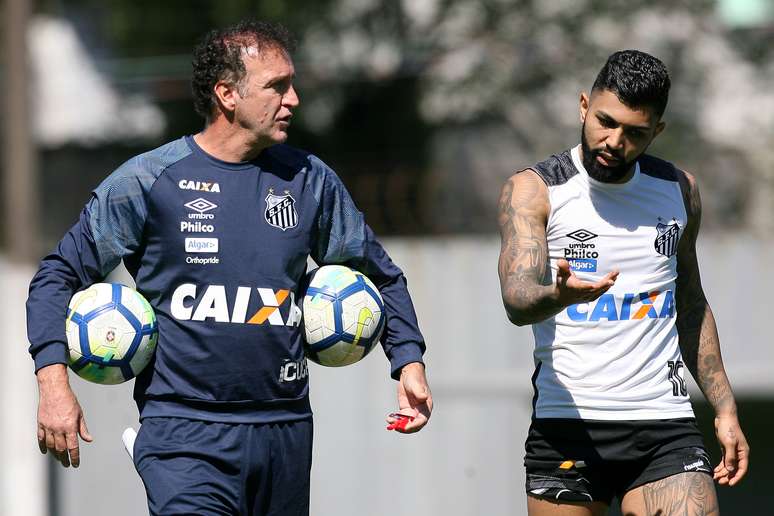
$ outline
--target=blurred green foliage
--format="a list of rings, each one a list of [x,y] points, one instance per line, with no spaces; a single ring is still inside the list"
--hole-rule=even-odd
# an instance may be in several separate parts
[[[146,0],[43,0],[39,10],[72,21],[103,72],[122,91],[147,95],[165,114],[167,129],[158,142],[124,142],[128,153],[201,129],[201,120],[192,112],[188,82],[192,46],[207,30],[249,17],[281,21],[295,34],[300,44],[295,56],[300,101],[289,143],[316,153],[340,173],[373,226],[381,233],[416,234],[494,231],[494,210],[498,188],[507,175],[578,142],[577,99],[612,51],[632,47],[651,52],[663,59],[672,72],[673,88],[665,118],[669,126],[651,150],[698,175],[705,200],[705,227],[730,228],[764,224],[765,218],[755,214],[770,203],[759,192],[774,192],[774,154],[766,143],[774,137],[774,121],[749,100],[758,98],[762,107],[773,101],[774,51],[767,43],[772,27],[741,30],[723,26],[714,0],[322,0],[318,1],[176,0],[161,2]],[[729,169],[744,170],[744,174],[729,174]]]

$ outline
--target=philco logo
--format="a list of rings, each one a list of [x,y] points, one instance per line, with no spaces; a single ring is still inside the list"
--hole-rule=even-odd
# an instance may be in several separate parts
[[[586,242],[599,236],[588,230],[582,229],[578,229],[566,235],[566,236],[576,241],[568,244],[564,249],[564,258],[569,262],[571,270],[582,272],[597,272],[597,260],[599,253],[596,249],[595,244]]]
[[[673,293],[670,289],[663,292],[657,291],[637,293],[625,293],[622,297],[607,293],[603,294],[595,301],[591,303],[581,303],[572,305],[567,308],[567,314],[572,321],[598,321],[602,320],[615,321],[672,318],[675,313],[675,305]]]
[[[215,322],[258,325],[267,324],[277,326],[299,326],[301,319],[301,310],[295,303],[294,293],[286,289],[274,290],[270,288],[255,288],[243,286],[238,286],[230,304],[226,295],[226,287],[222,285],[208,285],[197,302],[198,285],[187,283],[179,286],[173,292],[171,303],[171,315],[178,320],[204,321],[210,319]],[[256,294],[262,306],[248,317],[248,309]],[[288,306],[286,320],[282,315],[280,307]]]
[[[183,205],[185,207],[198,213],[188,213],[188,219],[214,219],[214,214],[205,213],[219,207],[215,203],[203,198],[198,198]]]
[[[204,224],[198,221],[194,222],[180,221],[180,232],[206,233],[210,233],[214,232],[214,226],[209,224]]]
[[[204,182],[181,179],[178,184],[179,188],[185,190],[190,190],[207,192],[214,193],[220,193],[220,188],[218,183],[214,182]]]

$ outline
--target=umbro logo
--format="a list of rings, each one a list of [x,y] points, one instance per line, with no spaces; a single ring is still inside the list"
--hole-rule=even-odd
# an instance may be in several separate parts
[[[598,236],[592,232],[584,229],[578,229],[566,235],[566,236],[575,240],[579,242],[585,242],[594,238]]]
[[[211,220],[215,218],[214,214],[208,212],[218,207],[218,205],[204,198],[198,198],[183,205],[191,211],[197,212],[195,213],[188,213],[187,217],[190,219],[207,220]]]
[[[200,213],[204,213],[208,211],[212,210],[218,207],[215,203],[203,198],[198,198],[183,205],[193,211]]]

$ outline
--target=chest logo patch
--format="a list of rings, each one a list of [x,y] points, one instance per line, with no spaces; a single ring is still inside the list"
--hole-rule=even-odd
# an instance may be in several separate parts
[[[654,244],[655,249],[658,253],[667,257],[670,257],[676,254],[679,237],[679,226],[677,220],[673,218],[672,220],[665,224],[663,222],[659,221],[656,227],[657,235]]]
[[[599,257],[599,252],[596,248],[596,244],[589,242],[598,237],[598,235],[586,229],[578,229],[566,235],[574,241],[567,244],[564,249],[564,257],[569,263],[571,270],[582,272],[597,272],[597,260]]]
[[[298,225],[298,215],[295,206],[295,200],[290,194],[288,190],[284,190],[284,195],[275,195],[273,189],[270,189],[266,199],[265,219],[268,224],[284,231]]]

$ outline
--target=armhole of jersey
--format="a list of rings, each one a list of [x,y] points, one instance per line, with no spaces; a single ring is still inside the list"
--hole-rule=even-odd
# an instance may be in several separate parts
[[[540,172],[533,166],[518,171],[517,174],[526,172],[531,170],[542,182],[546,188],[547,197],[549,205],[549,211],[546,218],[546,226],[545,228],[546,236],[548,236],[548,229],[550,226],[553,218],[554,212],[554,204],[552,201],[552,190],[551,185],[545,176]]]
[[[555,214],[553,198],[553,191],[552,186],[544,182],[547,190],[547,197],[549,205],[549,209],[546,220],[546,226],[545,230],[546,236],[546,241],[548,245],[549,228],[551,227],[554,220]]]
[[[683,182],[687,190],[688,186],[688,181],[684,171],[676,168],[675,170],[677,178],[675,182],[678,196],[681,202],[683,219],[685,222],[685,226],[680,236],[681,239],[685,232],[685,227],[687,227],[689,220],[688,203],[687,192],[683,192]]]

